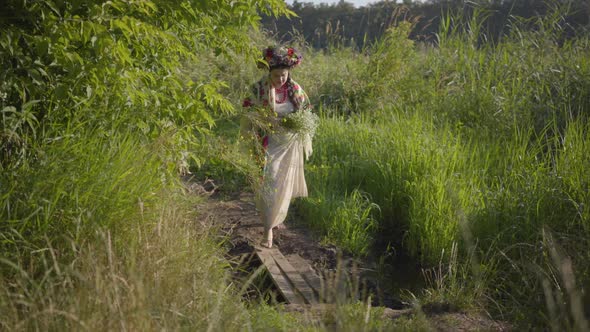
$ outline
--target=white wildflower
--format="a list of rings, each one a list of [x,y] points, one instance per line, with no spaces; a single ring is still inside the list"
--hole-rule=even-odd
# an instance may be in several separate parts
[[[282,126],[288,129],[292,132],[299,134],[309,134],[312,138],[315,133],[319,123],[319,117],[308,109],[295,112],[286,115],[282,120]]]

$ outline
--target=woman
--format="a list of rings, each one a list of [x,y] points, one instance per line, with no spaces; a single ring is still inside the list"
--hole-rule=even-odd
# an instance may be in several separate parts
[[[265,160],[262,185],[257,196],[257,203],[264,226],[264,235],[261,245],[268,248],[272,248],[273,229],[282,224],[286,217],[291,199],[298,197],[306,197],[308,193],[304,175],[304,154],[308,157],[311,153],[311,135],[303,135],[283,128],[268,133],[262,139],[262,143],[265,147]],[[301,56],[292,48],[278,47],[274,48],[270,47],[263,51],[263,61],[259,61],[269,70],[267,75],[252,86],[252,95],[243,102],[245,107],[260,106],[274,111],[275,116],[280,120],[290,113],[307,110],[311,108],[308,97],[298,84],[291,77],[291,70],[301,62]]]

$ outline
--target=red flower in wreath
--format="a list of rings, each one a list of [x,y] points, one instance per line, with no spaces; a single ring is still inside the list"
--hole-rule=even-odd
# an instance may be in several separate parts
[[[269,68],[284,67],[291,68],[297,65],[301,62],[301,55],[298,54],[296,49],[292,47],[281,47],[277,46],[276,48],[268,47],[262,50],[262,59],[258,63],[259,68]]]

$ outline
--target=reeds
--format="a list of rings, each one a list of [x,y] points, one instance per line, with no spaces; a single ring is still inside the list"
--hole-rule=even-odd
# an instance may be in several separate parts
[[[346,66],[355,72],[369,74],[352,90],[333,91],[342,101],[354,96],[360,106],[345,114],[328,104],[314,143],[315,154],[307,171],[311,193],[309,200],[300,204],[304,219],[313,227],[324,231],[328,241],[334,241],[346,248],[371,248],[371,243],[352,246],[354,239],[380,239],[379,243],[390,243],[428,266],[438,265],[442,252],[458,252],[457,257],[442,263],[465,266],[463,278],[474,278],[461,286],[479,297],[470,302],[487,303],[499,315],[529,327],[549,324],[550,318],[538,318],[539,308],[545,308],[545,300],[538,297],[542,283],[537,274],[522,266],[530,263],[547,272],[540,262],[542,254],[534,249],[544,236],[546,227],[560,234],[560,241],[571,258],[572,274],[588,283],[588,254],[588,242],[579,239],[589,236],[588,203],[590,128],[588,124],[590,72],[587,35],[566,40],[562,39],[558,13],[536,21],[540,29],[526,29],[515,19],[511,35],[494,44],[486,43],[478,29],[485,14],[476,10],[470,17],[450,17],[443,22],[438,45],[401,51],[403,34],[392,34],[376,45],[375,54],[345,60]],[[360,211],[363,204],[374,204],[379,207],[370,214],[378,226],[359,230],[368,234],[349,238],[327,231],[333,222],[330,211],[354,192],[361,192],[370,201],[356,204],[349,211]],[[323,67],[311,69],[314,81],[301,80],[303,85],[324,85],[342,78],[328,66],[321,82],[316,81]],[[459,303],[457,286],[435,286]],[[584,289],[576,286],[574,293],[589,301]],[[339,55],[348,53],[331,51],[332,63],[339,63]],[[566,319],[556,325],[577,329]],[[370,82],[379,82],[378,89],[366,90]],[[575,317],[582,317],[572,309],[563,309]],[[368,251],[358,250],[353,252],[361,256]],[[382,248],[373,248],[372,254],[378,254]],[[400,70],[399,58],[405,63]],[[396,61],[387,60],[390,54]]]

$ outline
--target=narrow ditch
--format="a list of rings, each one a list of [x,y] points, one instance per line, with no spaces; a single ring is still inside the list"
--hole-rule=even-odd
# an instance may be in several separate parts
[[[391,292],[374,281],[378,279],[374,271],[359,267],[359,262],[349,258],[340,257],[334,259],[332,267],[320,270],[314,269],[324,281],[327,289],[323,295],[323,303],[331,304],[340,303],[348,303],[356,301],[371,301],[372,306],[385,307],[394,310],[401,310],[408,309],[408,306],[396,297]],[[284,304],[288,303],[272,280],[269,273],[265,268],[254,252],[254,247],[249,244],[247,240],[241,240],[233,243],[227,254],[232,266],[232,277],[239,289],[244,289],[243,299],[250,302],[264,302],[269,305]],[[289,256],[290,250],[282,253]]]
[[[322,300],[323,303],[346,303],[370,300],[373,306],[381,306],[396,310],[408,308],[392,290],[396,284],[388,281],[386,276],[390,273],[381,266],[355,259],[342,253],[337,247],[320,243],[313,233],[291,214],[285,223],[286,228],[275,233],[275,245],[285,257],[296,254],[307,263],[325,283],[326,294]],[[253,194],[248,192],[237,192],[228,197],[227,193],[222,196],[213,190],[202,189],[202,185],[193,183],[188,186],[194,186],[195,193],[206,192],[209,197],[199,208],[204,218],[208,218],[221,229],[227,245],[227,258],[230,263],[233,281],[242,292],[244,299],[251,302],[264,302],[270,305],[287,302],[271,278],[268,271],[261,267],[262,263],[255,254],[253,244],[260,240],[263,231],[259,216],[255,206]]]

